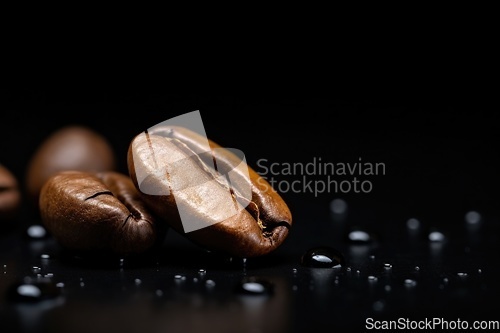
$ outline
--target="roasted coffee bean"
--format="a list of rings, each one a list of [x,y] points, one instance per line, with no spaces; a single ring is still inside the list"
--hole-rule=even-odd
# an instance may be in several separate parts
[[[21,196],[17,180],[11,171],[5,167],[0,164],[0,221],[5,220],[11,220],[15,218],[18,214],[21,203]]]
[[[64,248],[81,252],[96,252],[101,251],[116,254],[137,254],[146,252],[162,241],[167,229],[158,224],[156,218],[143,203],[136,188],[128,176],[120,173],[111,171],[107,172],[93,173],[78,171],[62,171],[50,178],[43,186],[40,195],[40,210],[42,222],[47,229]]]
[[[106,171],[115,171],[116,165],[116,158],[113,150],[110,144],[104,136],[85,126],[74,125],[70,125],[59,129],[53,133],[39,146],[28,165],[26,179],[26,183],[28,199],[36,206],[38,206],[38,199],[41,188],[47,179],[60,171],[72,170],[79,171],[97,172]]]
[[[251,168],[237,155],[187,128],[171,126],[165,127],[160,126],[144,132],[134,137],[130,144],[128,152],[128,163],[129,173],[145,203],[172,228],[207,250],[245,258],[266,255],[278,248],[288,236],[292,221],[292,216],[288,206],[280,195],[273,189],[269,183]],[[186,231],[186,221],[195,225],[195,230]],[[242,194],[247,186],[249,195]]]

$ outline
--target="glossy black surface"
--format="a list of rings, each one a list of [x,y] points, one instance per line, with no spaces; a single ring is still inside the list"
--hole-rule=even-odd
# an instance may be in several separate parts
[[[386,164],[386,174],[361,178],[371,180],[374,189],[369,193],[311,193],[310,188],[282,193],[293,214],[294,225],[288,239],[277,251],[266,257],[243,260],[217,255],[199,248],[171,230],[159,251],[151,256],[120,259],[84,256],[65,252],[51,237],[27,237],[26,228],[39,222],[36,212],[26,207],[15,225],[6,226],[0,234],[0,325],[7,332],[306,332],[318,330],[367,331],[366,320],[419,320],[438,318],[450,321],[499,321],[494,305],[499,299],[500,270],[497,259],[500,248],[499,176],[500,164],[498,124],[487,112],[462,108],[460,103],[426,100],[422,103],[346,100],[312,96],[257,98],[253,96],[172,96],[157,92],[89,92],[66,95],[48,90],[39,97],[14,91],[4,98],[4,107],[13,111],[8,128],[1,133],[0,162],[10,167],[22,181],[26,161],[44,136],[63,123],[77,122],[87,124],[107,135],[116,148],[124,171],[125,153],[132,135],[173,116],[200,109],[208,135],[221,144],[243,150],[249,164],[259,171],[273,163],[310,163],[314,158],[334,162],[378,161]],[[9,291],[27,278],[31,281],[50,280],[61,292],[60,296],[35,302],[9,298]],[[343,269],[306,267],[301,262],[304,252],[319,246],[331,247],[342,254],[345,261]],[[43,110],[49,119],[44,126],[24,122],[25,114],[32,108]],[[265,281],[265,294],[257,295],[240,292],[243,281]],[[272,174],[277,182],[304,181],[303,174]],[[135,114],[133,118],[115,119],[117,111]],[[327,176],[307,175],[307,180],[326,181]],[[57,118],[56,111],[68,110],[67,118]],[[300,119],[290,116],[291,110],[304,116]],[[353,230],[366,232],[351,239]],[[263,289],[256,285],[249,285],[254,292]],[[19,125],[28,136],[20,136]],[[235,114],[241,114],[244,122],[237,120]],[[326,119],[324,109],[332,114]]]

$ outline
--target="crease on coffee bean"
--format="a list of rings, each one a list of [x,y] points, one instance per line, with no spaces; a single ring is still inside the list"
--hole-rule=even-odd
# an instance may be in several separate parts
[[[101,192],[97,192],[90,196],[84,199],[86,200],[83,201],[86,201],[90,199],[92,199],[98,196],[103,195],[109,195],[114,196],[114,194],[110,191],[99,191]]]
[[[271,224],[261,219],[261,214],[259,206],[255,201],[247,199],[236,190],[220,180],[217,168],[217,159],[211,150],[211,154],[214,165],[214,169],[210,168],[204,160],[188,145],[180,139],[173,137],[173,132],[172,130],[163,137],[176,144],[178,148],[182,149],[187,155],[196,159],[197,164],[219,184],[228,191],[235,200],[240,203],[249,214],[253,216],[264,237],[268,238],[273,244],[273,230],[278,227],[283,226],[289,229],[290,227],[289,223],[285,221],[276,222]],[[230,183],[229,178],[228,181]]]
[[[269,237],[272,235],[272,231],[268,230],[271,227],[264,223],[260,217],[260,209],[258,205],[253,201],[246,198],[237,191],[233,187],[229,187],[226,183],[220,181],[218,175],[214,173],[216,172],[220,175],[217,170],[216,163],[216,159],[213,153],[211,154],[213,159],[214,165],[215,170],[213,170],[208,166],[207,166],[205,161],[198,156],[187,144],[176,138],[169,137],[169,139],[179,144],[179,148],[183,149],[188,151],[189,155],[193,155],[197,160],[198,164],[202,167],[204,171],[211,175],[216,182],[218,183],[230,193],[232,198],[234,198],[235,204],[238,202],[244,201],[246,205],[242,205],[247,212],[248,212],[253,216],[265,237]],[[250,205],[254,207],[255,213],[248,208]],[[230,183],[229,178],[228,181]]]

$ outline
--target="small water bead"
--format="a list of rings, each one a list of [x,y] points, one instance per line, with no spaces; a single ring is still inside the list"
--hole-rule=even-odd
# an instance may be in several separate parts
[[[134,284],[137,286],[141,284],[142,284],[142,280],[141,280],[137,278],[134,280]]]
[[[206,272],[206,270],[204,269],[199,269],[198,272],[200,274],[205,274]]]
[[[273,293],[274,288],[273,284],[266,280],[258,278],[253,277],[249,277],[242,280],[236,287],[236,292],[241,294],[254,295],[268,295]]]
[[[381,301],[376,301],[375,303],[374,301],[372,308],[373,306],[373,310],[379,312],[383,310],[384,310],[385,306],[385,302]]]
[[[371,255],[368,257],[372,260],[376,259],[375,258],[375,255]]]
[[[164,296],[163,295],[163,291],[158,289],[158,290],[155,291],[155,295],[158,297]]]
[[[467,277],[468,275],[467,273],[463,272],[458,272],[457,275],[458,277],[463,278]]]
[[[208,279],[205,283],[207,287],[211,287],[210,288],[215,286],[215,284],[216,286],[215,281],[209,279],[209,281]]]
[[[8,292],[9,297],[12,301],[31,302],[37,302],[49,299],[55,298],[61,295],[59,290],[53,282],[49,281],[24,281],[21,283],[17,283],[11,286]]]
[[[370,282],[376,282],[378,280],[377,277],[370,275],[369,274],[368,279]]]
[[[175,279],[180,281],[180,280],[184,281],[182,280],[186,280],[186,277],[182,275],[175,275],[174,278]]]
[[[481,271],[483,270],[479,269],[476,271],[480,274],[483,272]]]
[[[62,288],[66,285],[62,282],[60,282],[56,284],[56,287],[58,288]]]
[[[481,214],[476,211],[470,211],[465,214],[465,221],[469,224],[476,224],[480,222],[481,220]]]
[[[421,224],[419,220],[415,218],[410,218],[406,223],[408,229],[412,230],[416,230],[419,229]]]
[[[446,237],[445,236],[442,232],[438,231],[431,231],[428,235],[428,240],[432,242],[441,242],[445,241]]]
[[[384,290],[387,292],[391,291],[392,287],[389,285],[385,285]]]
[[[50,255],[48,254],[41,254],[40,257],[42,259],[50,259]]]
[[[384,265],[383,265],[385,269],[391,269],[392,268],[392,264],[388,263],[384,263]]]
[[[373,238],[371,234],[364,230],[359,229],[355,229],[350,231],[347,236],[348,240],[352,243],[359,243],[363,244],[365,243],[369,243],[373,241]]]
[[[36,266],[33,266],[32,268],[32,272],[35,273],[39,273],[41,272],[41,268]]]
[[[415,270],[418,271],[420,270],[420,267],[419,266],[415,266]]]
[[[417,285],[417,282],[415,280],[411,279],[405,279],[404,282],[405,286],[409,287],[413,287]]]
[[[27,228],[26,233],[29,238],[36,239],[42,239],[46,237],[47,236],[47,232],[45,228],[43,226],[39,225],[32,225]]]
[[[339,268],[345,266],[345,259],[342,253],[334,248],[323,246],[318,247],[310,248],[302,255],[301,260],[301,264],[308,267],[319,268]]]
[[[347,204],[345,200],[338,198],[333,200],[332,200],[330,204],[330,209],[332,213],[337,214],[339,215],[344,214],[347,212]]]
[[[297,273],[297,269],[295,268],[293,268],[292,271],[295,275]]]

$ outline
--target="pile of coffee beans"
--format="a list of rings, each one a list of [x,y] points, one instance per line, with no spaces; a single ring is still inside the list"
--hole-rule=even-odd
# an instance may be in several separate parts
[[[207,139],[183,127],[160,128],[152,132],[145,131],[132,138],[126,158],[128,174],[120,172],[114,150],[106,138],[90,128],[72,125],[61,128],[50,135],[36,150],[27,167],[26,180],[26,202],[38,211],[41,223],[63,248],[82,252],[126,255],[141,254],[153,251],[162,243],[169,228],[178,232],[194,243],[207,250],[245,258],[265,255],[277,249],[287,237],[292,223],[291,212],[282,198],[264,179],[248,166],[234,154],[208,139],[211,148],[207,154],[198,154]],[[18,183],[12,173],[0,164],[0,221],[11,219],[18,213],[22,198]],[[249,188],[249,196],[234,190],[231,181],[235,179]],[[198,224],[193,230],[186,230],[183,219],[186,215]]]

